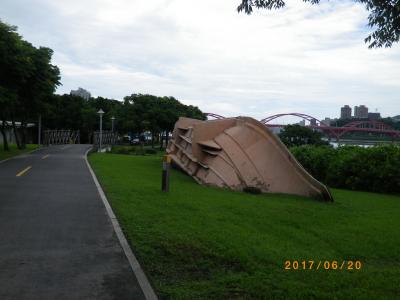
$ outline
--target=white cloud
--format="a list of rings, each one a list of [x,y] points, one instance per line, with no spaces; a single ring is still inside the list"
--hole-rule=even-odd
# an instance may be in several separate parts
[[[198,105],[202,110],[225,115],[250,115],[258,119],[274,113],[294,111],[308,113],[317,117],[337,116],[341,105],[365,104],[373,110],[376,106],[386,115],[400,114],[397,95],[400,84],[400,63],[397,44],[391,49],[379,49],[369,50],[363,41],[369,30],[365,28],[367,13],[363,6],[350,2],[326,2],[315,6],[298,0],[290,0],[284,9],[277,11],[257,11],[251,16],[237,13],[235,9],[239,1],[213,1],[155,0],[151,1],[123,0],[77,0],[61,1],[39,0],[4,0],[0,12],[5,21],[20,26],[20,32],[36,45],[46,45],[55,50],[54,61],[61,69],[63,85],[58,92],[67,92],[81,85],[93,94],[120,99],[124,96],[135,92],[174,96],[186,103]]]

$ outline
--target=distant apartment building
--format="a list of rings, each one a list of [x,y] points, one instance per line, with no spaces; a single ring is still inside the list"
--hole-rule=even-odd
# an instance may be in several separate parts
[[[77,90],[71,90],[70,95],[77,96],[81,97],[86,100],[90,100],[89,99],[91,96],[90,92],[88,92],[88,91],[84,89],[79,87]]]
[[[368,115],[368,119],[372,120],[381,119],[381,116],[379,112],[369,112]]]
[[[352,110],[350,106],[348,105],[344,105],[346,106],[341,107],[341,111],[340,116],[341,119],[350,119],[352,115]]]
[[[357,118],[368,118],[368,107],[364,106],[366,105],[361,105],[359,106],[355,106],[354,109],[354,117]]]
[[[315,126],[317,126],[317,120],[313,118],[313,119],[310,120],[310,125]]]
[[[297,123],[297,125],[304,126],[305,126],[305,120],[304,119],[302,120],[301,121]]]
[[[330,126],[332,121],[332,119],[328,117],[324,117],[326,118],[322,120],[321,123],[327,126]]]

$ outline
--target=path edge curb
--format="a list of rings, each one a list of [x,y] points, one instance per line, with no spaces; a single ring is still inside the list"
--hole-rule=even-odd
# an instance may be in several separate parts
[[[89,163],[88,158],[88,154],[93,148],[89,148],[86,152],[84,156],[86,164],[92,176],[94,182],[96,186],[101,199],[106,209],[108,215],[110,219],[120,244],[128,260],[132,270],[136,277],[146,299],[147,300],[157,300],[158,298],[148,279],[140,265],[129,244],[123,232],[107,198],[92,168]]]

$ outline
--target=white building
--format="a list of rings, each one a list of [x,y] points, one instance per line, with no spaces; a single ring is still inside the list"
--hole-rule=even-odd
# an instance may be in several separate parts
[[[325,119],[320,122],[327,126],[330,126],[332,121],[334,121],[330,118],[329,117],[325,117]]]
[[[298,125],[303,126],[307,125],[305,124],[306,122],[304,119],[300,121],[296,124]]]
[[[368,107],[364,106],[366,105],[361,105],[359,106],[355,106],[354,109],[354,117],[357,118],[368,118]]]
[[[87,100],[91,97],[91,93],[88,91],[80,87],[76,90],[71,90],[70,95],[82,97],[83,99]]]

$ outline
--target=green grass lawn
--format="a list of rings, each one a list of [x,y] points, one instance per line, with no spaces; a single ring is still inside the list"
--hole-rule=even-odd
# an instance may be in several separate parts
[[[141,263],[161,298],[172,299],[400,299],[400,200],[398,196],[339,190],[332,190],[336,201],[332,205],[296,196],[266,194],[253,195],[198,185],[189,177],[173,169],[171,176],[171,192],[165,193],[160,192],[161,158],[156,156],[135,156],[108,154],[92,154],[89,159],[109,199],[123,229]],[[285,260],[360,260],[363,264],[361,270],[284,270]]]
[[[3,144],[0,144],[0,161],[14,156],[28,152],[33,150],[37,148],[38,146],[35,144],[28,144],[26,145],[26,149],[20,150],[16,148],[18,147],[14,144],[11,144],[9,145],[10,149],[10,151],[4,151],[3,146]]]

